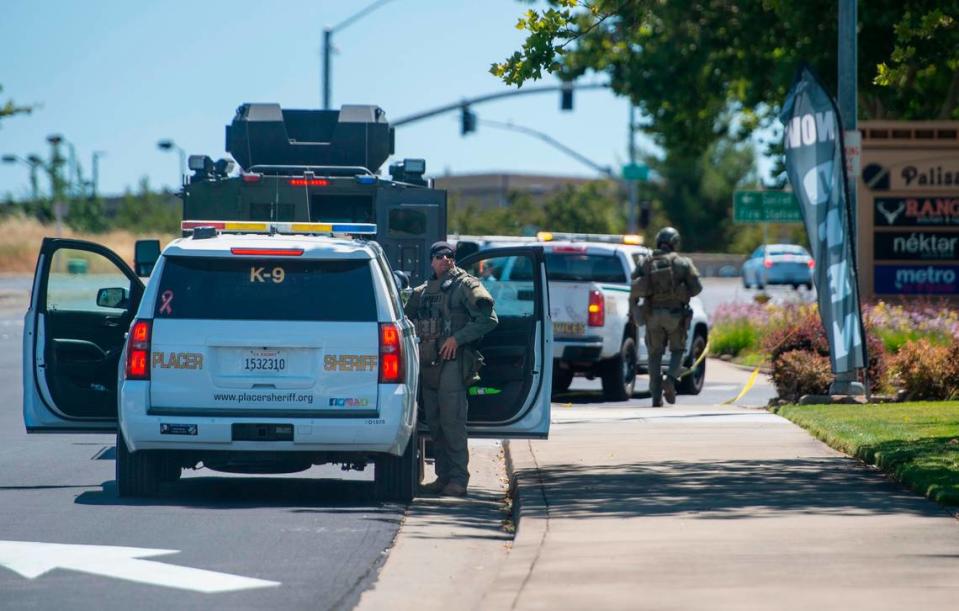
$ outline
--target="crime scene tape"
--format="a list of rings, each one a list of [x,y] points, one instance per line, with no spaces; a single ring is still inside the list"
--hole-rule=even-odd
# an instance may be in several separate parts
[[[702,362],[708,354],[710,345],[708,340],[702,352],[700,355],[692,365],[677,378],[682,379],[694,371]]]
[[[758,377],[761,368],[757,366],[750,375],[746,383],[743,388],[737,396],[722,403],[721,405],[728,405],[739,401],[754,385]]]

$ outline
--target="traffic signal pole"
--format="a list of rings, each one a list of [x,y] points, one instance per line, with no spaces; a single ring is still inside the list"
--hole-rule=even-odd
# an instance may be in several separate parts
[[[458,111],[465,106],[470,107],[482,103],[510,97],[551,92],[560,92],[576,90],[586,90],[607,89],[611,86],[607,83],[600,84],[574,85],[566,84],[524,88],[478,96],[470,99],[466,99],[410,115],[391,122],[392,127],[398,127],[440,115],[449,112]]]

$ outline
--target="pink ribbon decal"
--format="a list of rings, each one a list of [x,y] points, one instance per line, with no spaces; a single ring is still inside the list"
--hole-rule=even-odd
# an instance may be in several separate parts
[[[172,315],[172,311],[171,304],[174,294],[172,290],[165,290],[161,296],[162,303],[159,309],[159,313],[162,314]]]

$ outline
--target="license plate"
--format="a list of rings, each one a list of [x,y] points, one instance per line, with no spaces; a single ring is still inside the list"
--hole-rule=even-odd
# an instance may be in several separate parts
[[[278,373],[287,370],[288,360],[287,356],[283,351],[275,350],[249,350],[240,360],[240,370],[245,372],[262,373]]]
[[[585,334],[585,326],[583,323],[575,322],[554,322],[553,327],[554,335],[559,336],[581,336]]]

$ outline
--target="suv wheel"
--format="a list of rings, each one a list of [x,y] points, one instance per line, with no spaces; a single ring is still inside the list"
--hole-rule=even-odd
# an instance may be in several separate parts
[[[574,376],[572,370],[559,368],[554,366],[553,372],[552,389],[553,394],[568,391]]]
[[[616,357],[608,360],[604,367],[601,378],[604,397],[611,401],[625,401],[632,397],[635,385],[637,362],[637,353],[635,341],[630,336],[623,340],[620,352]]]
[[[680,394],[691,395],[698,395],[703,390],[706,370],[706,359],[704,359],[692,372],[682,378],[677,389]],[[692,365],[702,354],[706,347],[706,338],[700,333],[696,333],[693,341],[690,359],[688,365]]]
[[[119,497],[147,497],[156,495],[160,478],[160,465],[156,455],[146,451],[130,452],[121,431],[118,430],[116,445],[116,480]]]
[[[374,487],[377,500],[392,501],[407,503],[413,500],[416,487],[420,477],[420,464],[418,458],[419,442],[415,426],[402,456],[397,457],[390,454],[383,454],[376,458],[374,468]]]

